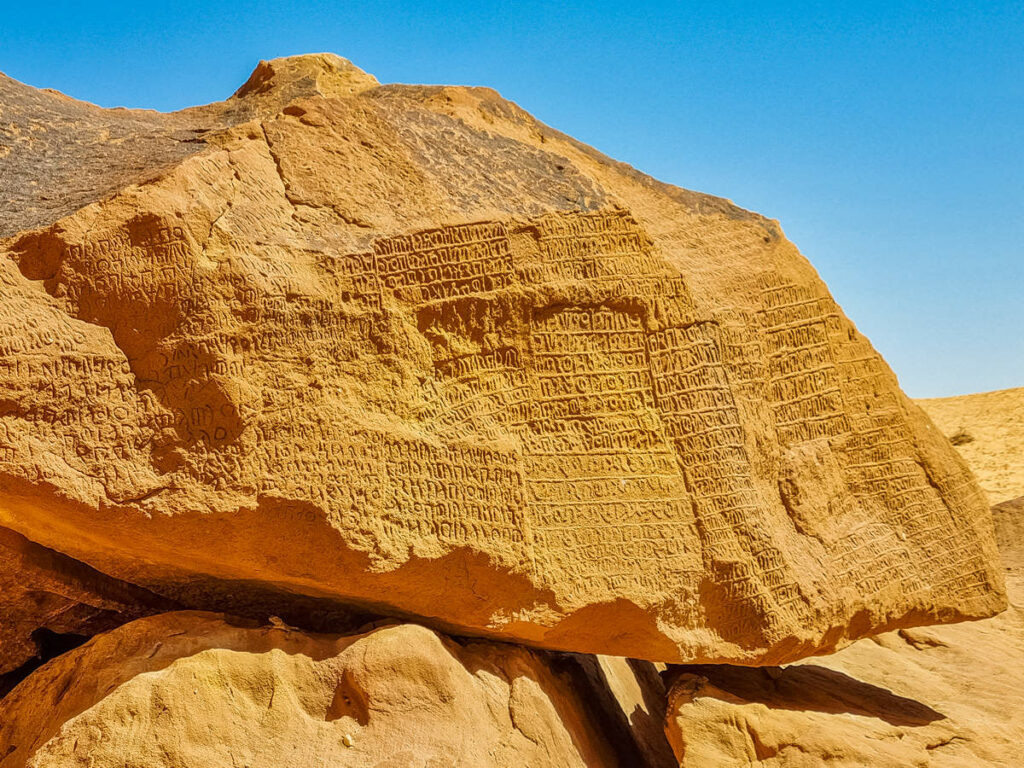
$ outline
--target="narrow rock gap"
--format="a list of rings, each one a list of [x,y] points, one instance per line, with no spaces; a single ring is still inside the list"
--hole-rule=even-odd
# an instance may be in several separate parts
[[[31,637],[39,649],[39,655],[29,660],[16,669],[4,674],[0,674],[0,700],[4,697],[22,681],[37,669],[49,661],[80,646],[89,640],[90,636],[74,633],[60,633],[44,628],[39,628],[32,633]]]

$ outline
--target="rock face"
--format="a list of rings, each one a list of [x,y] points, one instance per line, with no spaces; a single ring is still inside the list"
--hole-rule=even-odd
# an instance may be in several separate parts
[[[9,745],[0,767],[176,768],[180,766],[274,768],[316,768],[330,766],[509,766],[551,767],[625,765],[604,734],[588,720],[588,708],[565,675],[555,671],[539,652],[488,642],[456,643],[413,624],[386,626],[348,637],[306,634],[288,627],[260,628],[229,624],[218,614],[183,612],[165,614],[125,625],[49,663],[0,703],[0,744]]]
[[[1024,565],[1024,495],[1022,497],[997,504],[992,509],[996,540],[1005,561],[1019,561]],[[1020,459],[1024,464],[1024,456]]]
[[[860,641],[832,656],[800,662],[787,668],[754,669],[731,666],[684,666],[673,669],[666,731],[681,766],[838,766],[1018,766],[1024,764],[1024,704],[1020,695],[1024,679],[1024,497],[994,505],[992,509],[996,537],[1006,570],[1011,609],[996,618],[954,627],[903,630]],[[960,435],[957,446],[983,484],[998,483],[1000,477],[1024,476],[1024,452],[1012,449],[1012,433],[1019,390],[920,402],[950,436]]]
[[[53,189],[79,163],[89,170],[64,198],[22,201],[32,209],[0,247],[0,524],[110,574],[185,603],[229,584],[252,584],[429,620],[436,626],[553,648],[667,661],[783,663],[888,629],[990,616],[1006,604],[987,505],[959,456],[899,390],[895,377],[776,224],[722,200],[663,185],[556,133],[487,89],[382,85],[341,58],[316,56],[264,63],[229,101],[170,115],[108,112],[7,83],[15,129],[68,112],[41,141],[13,142],[3,157],[24,189]],[[127,169],[102,133],[109,122],[134,153]],[[66,138],[74,161],[43,163]]]
[[[670,697],[667,733],[682,767],[723,768],[739,765],[780,766],[873,766],[877,768],[991,766],[1018,766],[1024,764],[1024,713],[1020,693],[1024,683],[1024,562],[1022,558],[1008,572],[1011,607],[1006,613],[988,620],[951,627],[903,630],[860,641],[834,655],[805,661],[785,668],[754,669],[729,666],[679,667]]]
[[[945,398],[925,399],[917,401],[944,434],[950,438],[969,465],[992,503],[996,504],[1024,496],[1024,387]]]

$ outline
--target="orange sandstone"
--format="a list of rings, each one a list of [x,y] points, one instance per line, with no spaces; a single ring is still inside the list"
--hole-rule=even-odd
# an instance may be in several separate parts
[[[10,151],[1,159],[19,185],[18,216],[5,222],[0,264],[0,524],[110,575],[180,601],[250,584],[425,620],[440,628],[552,648],[670,661],[776,664],[831,650],[882,630],[992,616],[1006,605],[987,505],[975,482],[947,441],[900,391],[891,370],[835,304],[818,275],[773,222],[723,200],[661,184],[550,129],[488,89],[382,85],[344,60],[323,55],[263,63],[231,100],[169,115],[100,109],[4,81],[12,106]],[[38,139],[25,139],[39,114],[50,120]]]
[[[256,627],[206,612],[168,613],[128,624],[52,661],[0,701],[0,743],[9,747],[0,757],[2,768],[94,768],[202,766],[206,768],[305,768],[327,766],[472,766],[558,768],[622,764],[604,732],[587,720],[585,701],[539,652],[486,642],[459,643],[412,624],[377,627],[353,636],[311,635],[286,626]]]

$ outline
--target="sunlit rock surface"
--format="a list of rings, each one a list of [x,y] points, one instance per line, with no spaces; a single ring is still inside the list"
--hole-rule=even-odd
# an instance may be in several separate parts
[[[313,635],[283,625],[256,627],[205,612],[166,613],[126,625],[48,663],[0,702],[0,741],[10,752],[0,758],[2,768],[87,766],[94,768],[202,766],[206,768],[306,768],[322,766],[526,766],[560,768],[627,764],[570,676],[537,651],[481,641],[455,642],[414,624],[385,625],[353,636]]]
[[[0,525],[110,575],[188,605],[229,585],[262,585],[377,612],[422,617],[435,627],[551,648],[668,661],[777,664],[829,651],[877,631],[990,616],[1006,605],[987,503],[947,441],[900,391],[893,375],[775,223],[719,199],[663,185],[548,128],[488,89],[382,85],[340,58],[323,55],[263,63],[231,100],[170,115],[100,109],[4,80],[4,168],[18,191],[0,254]]]

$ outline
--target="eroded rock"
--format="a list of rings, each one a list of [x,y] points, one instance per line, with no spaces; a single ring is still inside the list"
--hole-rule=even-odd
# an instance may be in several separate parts
[[[1009,565],[1024,566],[1024,496],[1016,499],[1005,501],[994,506],[992,510],[996,539],[1001,553],[1005,562]]]
[[[983,765],[1016,766],[1024,763],[1024,705],[1019,694],[1024,681],[1024,497],[994,505],[992,509],[996,537],[1006,570],[1011,604],[1009,611],[995,618],[954,627],[902,630],[859,642],[834,655],[812,659],[784,668],[753,669],[726,665],[677,667],[670,673],[672,682],[666,732],[682,766],[714,767],[753,764],[768,766],[950,766]],[[920,402],[945,431],[973,436],[958,446],[983,484],[1022,475],[1024,456],[1012,449],[1015,413],[1021,389]]]
[[[889,368],[839,309],[814,271],[774,223],[723,200],[663,185],[556,133],[487,89],[379,85],[346,62],[320,56],[264,64],[228,102],[150,119],[203,133],[200,149],[103,199],[94,183],[93,203],[0,245],[0,523],[120,578],[180,599],[226,582],[253,582],[375,610],[426,617],[439,627],[555,648],[669,661],[783,663],[887,629],[989,616],[1005,606],[987,504],[957,454],[901,392]]]
[[[1014,766],[1024,762],[1024,715],[1019,694],[1024,682],[1024,572],[1017,570],[1007,576],[1012,606],[1006,613],[991,619],[949,627],[903,630],[860,641],[831,656],[805,660],[785,668],[752,669],[726,665],[678,668],[670,696],[667,732],[682,766],[709,768],[754,764],[761,766],[875,766],[883,768],[910,766]]]
[[[573,687],[572,678],[553,670],[543,653],[484,641],[457,643],[416,625],[387,625],[352,636],[312,635],[285,626],[255,627],[208,613],[180,612],[143,619],[98,637],[40,669],[0,703],[0,740],[10,751],[0,758],[2,768],[88,766],[94,768],[203,766],[207,768],[315,768],[321,766],[547,766],[551,767],[621,765],[615,745],[592,722],[588,704]]]

